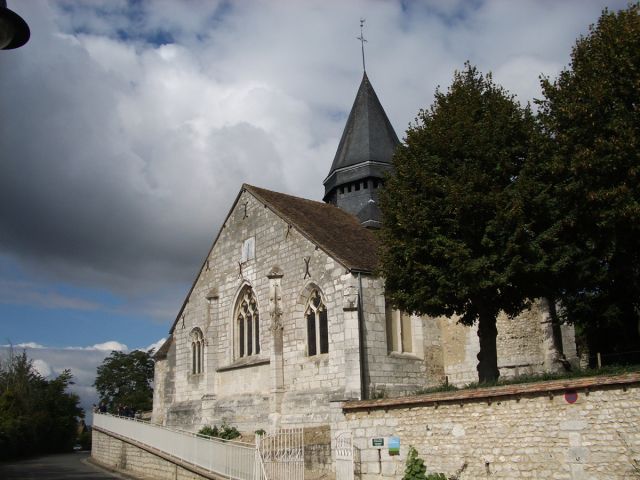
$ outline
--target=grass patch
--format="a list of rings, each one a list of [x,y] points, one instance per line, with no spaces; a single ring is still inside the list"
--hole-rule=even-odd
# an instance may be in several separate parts
[[[640,372],[640,365],[611,365],[604,366],[599,369],[575,369],[571,371],[552,373],[526,374],[511,378],[501,378],[494,382],[487,382],[483,383],[473,382],[461,387],[456,387],[447,383],[424,389],[416,390],[415,395],[461,390],[485,388],[508,385],[543,382],[543,381],[569,379],[597,376],[606,376]]]

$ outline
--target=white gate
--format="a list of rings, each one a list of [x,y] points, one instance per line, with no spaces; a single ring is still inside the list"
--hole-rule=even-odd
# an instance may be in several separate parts
[[[282,429],[278,430],[273,433],[255,437],[258,451],[261,458],[263,467],[267,480],[304,480],[304,451],[303,428],[297,428],[293,429]]]
[[[354,480],[354,450],[351,432],[344,432],[337,435],[335,441],[335,450],[336,480]]]

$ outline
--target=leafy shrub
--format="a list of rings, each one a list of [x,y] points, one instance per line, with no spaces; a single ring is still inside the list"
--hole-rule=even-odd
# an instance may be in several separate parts
[[[407,456],[405,473],[402,480],[447,480],[447,477],[442,473],[436,473],[426,474],[426,467],[423,459],[420,458],[416,449],[412,446],[410,446],[408,456]]]
[[[213,427],[208,425],[203,426],[198,432],[199,435],[218,438],[220,433],[218,428],[215,424]]]
[[[227,425],[226,423],[223,423],[219,429],[217,425],[209,426],[208,425],[201,428],[198,432],[199,436],[200,435],[228,440],[234,439],[240,436],[240,432],[238,431],[236,427]]]
[[[410,446],[409,451],[406,462],[405,474],[402,480],[426,480],[426,467],[424,464],[424,460],[418,457],[418,453],[416,449],[412,446]]]

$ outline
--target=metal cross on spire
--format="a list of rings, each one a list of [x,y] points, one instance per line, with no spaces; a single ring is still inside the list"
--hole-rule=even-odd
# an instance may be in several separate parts
[[[362,59],[363,67],[363,71],[365,71],[366,73],[365,60],[364,47],[364,43],[368,41],[363,37],[363,27],[365,20],[366,19],[362,18],[360,20],[360,36],[355,38],[361,41]]]

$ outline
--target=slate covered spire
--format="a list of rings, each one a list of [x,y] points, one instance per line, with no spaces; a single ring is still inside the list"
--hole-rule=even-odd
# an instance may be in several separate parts
[[[328,176],[324,181],[325,191],[324,201],[333,204],[357,216],[365,227],[380,227],[380,215],[377,205],[377,190],[381,185],[385,173],[392,169],[391,161],[395,148],[400,142],[365,72],[350,113]]]

